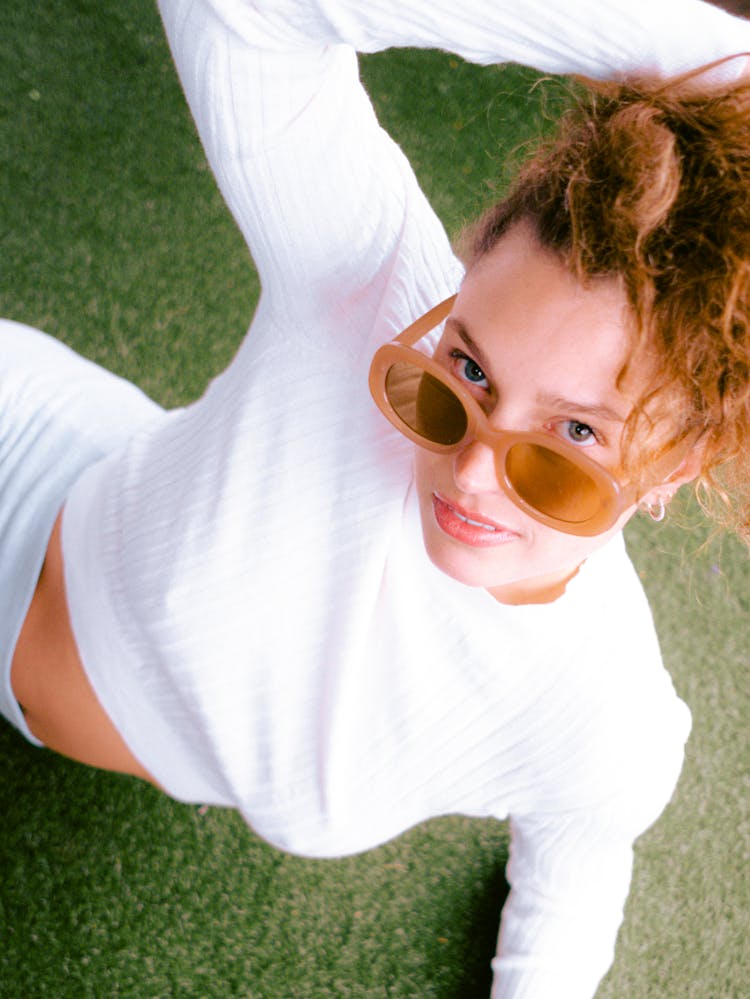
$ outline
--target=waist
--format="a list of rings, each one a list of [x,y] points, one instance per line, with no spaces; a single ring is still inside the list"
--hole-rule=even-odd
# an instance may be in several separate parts
[[[57,517],[47,548],[43,566],[13,654],[11,677],[14,694],[21,706],[31,733],[49,748],[87,764],[150,779],[148,774],[131,753],[99,703],[84,671],[71,625],[66,595],[61,537],[62,512]]]

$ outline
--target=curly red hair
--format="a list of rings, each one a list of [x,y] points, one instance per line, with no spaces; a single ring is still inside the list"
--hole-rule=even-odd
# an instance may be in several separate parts
[[[750,79],[707,85],[705,70],[670,81],[600,85],[587,82],[556,130],[522,169],[507,195],[464,234],[461,247],[468,268],[488,252],[515,223],[531,222],[542,246],[556,253],[580,280],[614,276],[625,288],[634,320],[634,359],[640,345],[656,356],[658,373],[626,423],[624,439],[625,464],[630,473],[643,476],[654,453],[648,442],[667,434],[671,445],[691,436],[700,440],[701,459],[697,485],[705,509],[750,541]]]

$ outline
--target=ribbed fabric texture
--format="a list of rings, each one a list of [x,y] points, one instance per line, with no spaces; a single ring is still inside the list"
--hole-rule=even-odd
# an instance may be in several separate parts
[[[522,59],[546,69],[602,74],[642,66],[673,71],[743,46],[734,21],[698,3],[545,3],[434,2],[220,2],[163,0],[161,8],[179,72],[212,167],[257,263],[264,289],[257,315],[237,358],[199,402],[137,435],[127,450],[93,468],[78,481],[66,505],[63,540],[71,619],[84,664],[98,696],[135,754],[169,792],[180,798],[236,806],[259,833],[282,848],[321,857],[366,849],[433,815],[454,812],[512,818],[511,896],[505,908],[493,995],[498,999],[581,999],[592,994],[610,962],[629,882],[632,841],[662,810],[677,780],[690,719],[662,668],[648,608],[619,538],[591,558],[560,600],[550,606],[503,608],[482,591],[462,587],[436,571],[425,557],[411,477],[411,447],[387,426],[367,397],[367,368],[374,347],[457,287],[461,271],[403,156],[379,128],[358,80],[353,44],[369,51],[392,44],[440,45],[481,61]]]
[[[138,429],[162,412],[134,386],[89,362],[44,333],[11,321],[0,319],[0,552],[0,712],[31,741],[37,744],[12,693],[10,678],[12,655],[41,571],[51,530],[73,482],[84,469],[131,438]]]

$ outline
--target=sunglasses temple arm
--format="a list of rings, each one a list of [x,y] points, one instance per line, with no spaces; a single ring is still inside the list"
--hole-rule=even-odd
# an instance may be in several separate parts
[[[395,342],[411,347],[447,317],[450,312],[456,297],[454,295],[435,306],[409,326],[396,338]]]

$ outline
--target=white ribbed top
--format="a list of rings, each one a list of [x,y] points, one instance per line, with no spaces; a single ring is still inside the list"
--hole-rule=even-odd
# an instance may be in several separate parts
[[[13,653],[39,579],[52,528],[72,484],[86,467],[125,443],[137,429],[162,412],[133,385],[90,362],[46,334],[16,322],[0,318],[0,553],[0,712],[33,743],[40,743],[31,733],[13,693],[10,677]]]
[[[461,271],[403,156],[377,126],[349,42],[369,51],[391,44],[440,45],[484,62],[521,58],[549,71],[575,70],[594,75],[640,65],[672,70],[750,45],[747,29],[702,3],[628,0],[569,4],[417,0],[242,3],[163,0],[161,7],[177,64],[213,169],[253,253],[264,286],[261,303],[238,357],[199,402],[136,435],[126,452],[90,470],[76,485],[66,505],[63,541],[72,624],[90,680],[109,714],[142,764],[176,797],[237,806],[258,832],[279,847],[318,857],[363,850],[430,816],[454,812],[512,818],[511,896],[505,907],[493,995],[507,999],[590,997],[609,964],[629,881],[632,840],[660,813],[676,782],[690,720],[662,667],[646,601],[619,539],[591,558],[559,601],[549,606],[506,607],[441,575],[425,557],[411,477],[411,447],[380,418],[367,394],[367,370],[374,347],[457,287]]]

